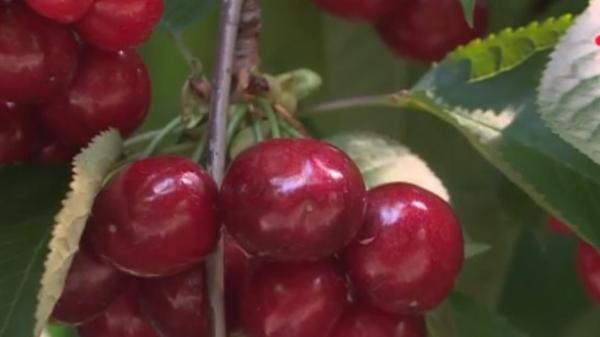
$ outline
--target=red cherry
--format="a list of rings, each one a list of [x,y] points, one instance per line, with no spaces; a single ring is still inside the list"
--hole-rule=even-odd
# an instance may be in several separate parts
[[[198,263],[213,250],[218,238],[217,189],[215,182],[195,163],[185,158],[174,156],[160,156],[137,161],[127,167],[111,179],[97,197],[94,205],[87,238],[98,254],[114,264],[117,268],[134,275],[146,277],[173,275]]]
[[[227,322],[227,328],[231,331],[238,329],[241,323],[240,318],[240,311],[242,290],[248,281],[250,276],[256,265],[255,259],[249,254],[229,235],[225,235],[224,242],[225,285],[225,302]]]
[[[15,104],[0,101],[0,166],[10,164],[27,161],[34,153],[37,147],[37,131],[35,121],[29,109]]]
[[[263,142],[244,151],[233,161],[224,180],[222,190],[223,209],[227,210],[224,223],[229,231],[249,253],[279,260],[292,261],[316,260],[327,257],[346,246],[355,235],[363,222],[365,209],[365,187],[359,170],[349,157],[340,150],[326,143],[310,139],[278,139]]]
[[[596,249],[590,245],[582,241],[581,241],[577,250],[576,261],[578,273],[586,291],[591,299],[600,305],[600,255]]]
[[[373,21],[379,18],[401,6],[406,0],[314,0],[317,5],[331,14],[334,15],[353,20],[360,20]]]
[[[143,316],[138,303],[138,291],[136,286],[130,286],[121,296],[117,298],[103,314],[93,320],[82,325],[77,329],[79,333],[80,337],[161,337]]]
[[[52,316],[55,321],[74,325],[82,323],[102,313],[117,298],[127,281],[127,277],[119,272],[113,267],[100,261],[85,250],[80,250],[75,256],[67,277],[64,290],[55,307]]]
[[[10,3],[0,2],[0,100],[12,101],[22,103],[37,103],[44,102],[65,91],[73,77],[78,64],[79,46],[73,34],[68,28],[37,15],[19,1],[14,1]]]
[[[82,18],[91,7],[93,0],[26,0],[28,5],[39,14],[55,21],[62,23],[72,23]]]
[[[150,79],[142,59],[133,51],[109,52],[87,49],[84,54],[80,69],[71,87],[65,97],[54,102],[43,110],[42,117],[46,127],[53,135],[65,144],[78,147],[84,147],[98,133],[112,127],[116,128],[125,136],[130,135],[142,122],[147,114],[150,102]]]
[[[37,158],[39,162],[46,163],[68,163],[72,161],[74,156],[79,152],[76,148],[70,148],[65,145],[54,140],[47,140],[47,142],[43,144]]]
[[[84,41],[98,48],[109,50],[119,50],[137,46],[149,38],[155,26],[160,20],[164,10],[163,0],[95,0],[95,2],[85,17],[76,24],[77,31]]]
[[[212,335],[211,319],[212,315],[206,286],[204,266],[203,265],[170,277],[150,279],[140,281],[140,302],[142,310],[160,333],[165,336],[180,337],[208,337]]]
[[[277,263],[260,265],[245,289],[242,301],[242,317],[244,325],[244,331],[253,337],[327,337],[343,311],[347,295],[346,285],[344,278],[330,261],[320,261],[300,264],[283,264]]]
[[[484,34],[487,26],[487,2],[483,0],[477,0],[474,15],[474,28],[470,28],[465,20],[459,0],[412,0],[406,2],[395,11],[380,20],[376,25],[377,30],[380,36],[390,49],[399,56],[403,57],[407,56],[415,59],[428,62],[441,60],[448,53],[460,45],[464,44]]]
[[[573,230],[568,227],[567,225],[556,218],[551,216],[548,220],[548,229],[552,232],[556,234],[564,235],[569,236],[574,234]]]
[[[424,316],[398,316],[378,311],[377,309],[361,304],[353,304],[348,306],[341,317],[329,337],[426,337],[426,331]]]
[[[393,313],[420,313],[433,309],[443,301],[452,289],[463,264],[464,256],[463,238],[460,225],[449,205],[433,193],[413,185],[404,183],[394,183],[377,187],[368,193],[368,208],[365,224],[358,236],[346,250],[344,255],[350,276],[360,296],[379,309]]]

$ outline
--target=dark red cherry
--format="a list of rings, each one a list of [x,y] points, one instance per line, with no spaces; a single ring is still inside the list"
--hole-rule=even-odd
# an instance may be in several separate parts
[[[163,0],[95,0],[95,1],[88,13],[76,25],[77,31],[84,41],[98,48],[109,50],[116,50],[125,49],[137,46],[149,38],[155,26],[160,20],[164,10]]]
[[[123,136],[128,136],[139,127],[147,114],[151,97],[150,79],[145,66],[142,60],[135,51],[106,52],[88,48],[84,53],[81,65],[73,84],[65,96],[49,105],[43,110],[42,115],[45,126],[53,135],[65,144],[70,146],[83,147],[97,134],[111,127],[118,129]]]
[[[217,188],[215,183],[202,168],[192,161],[182,157],[172,156],[159,156],[136,161],[128,166],[110,180],[96,198],[87,236],[98,254],[114,264],[117,268],[134,275],[148,277],[173,275],[198,263],[214,248],[218,238],[219,228],[217,202]]]
[[[80,337],[162,337],[158,333],[145,318],[140,309],[138,301],[138,290],[136,286],[129,286],[122,295],[118,297],[104,313],[93,320],[78,327],[77,331],[79,332]]]
[[[574,235],[574,234],[573,230],[568,227],[565,223],[556,218],[551,216],[548,220],[548,229],[552,232],[556,234],[564,235],[569,236]]]
[[[420,315],[415,316],[395,315],[383,312],[362,303],[360,304],[352,304],[348,306],[341,317],[329,337],[427,337],[424,317]]]
[[[317,5],[331,14],[334,15],[353,20],[360,20],[373,21],[379,18],[401,6],[406,0],[314,0]]]
[[[242,315],[244,330],[250,337],[327,337],[343,311],[347,296],[347,291],[344,278],[330,261],[321,261],[298,264],[283,264],[279,263],[265,264],[258,267],[256,272],[244,290],[244,294],[242,298]]]
[[[402,183],[394,183],[377,187],[368,192],[368,208],[365,224],[358,235],[344,253],[345,261],[351,278],[360,298],[365,299],[379,309],[393,313],[423,313],[436,307],[445,299],[452,289],[463,264],[464,256],[463,238],[460,225],[451,208],[446,202],[431,192],[410,184]]]
[[[55,21],[62,23],[71,23],[76,21],[83,17],[91,7],[93,0],[26,0],[27,4],[35,11],[39,14]]]
[[[179,337],[208,337],[212,335],[211,316],[212,318],[206,284],[204,266],[201,265],[171,277],[149,279],[140,281],[140,304],[143,312],[157,330],[164,336]]]
[[[230,332],[239,328],[241,323],[240,316],[241,299],[242,291],[257,263],[254,257],[247,253],[228,233],[224,238],[224,253],[225,275],[225,302],[227,323],[227,327]]]
[[[487,2],[483,0],[477,0],[474,15],[474,28],[470,28],[465,19],[459,0],[413,0],[405,2],[394,11],[377,22],[376,27],[380,36],[393,52],[402,57],[408,57],[427,62],[437,61],[443,58],[448,53],[460,45],[464,44],[485,33],[487,25]]]
[[[582,241],[581,241],[577,250],[576,261],[578,273],[586,291],[590,298],[597,303],[600,304],[600,255],[594,247]]]
[[[224,222],[228,230],[247,251],[255,255],[286,261],[298,261],[315,260],[327,257],[346,246],[355,235],[363,222],[365,209],[365,187],[359,170],[347,155],[332,145],[314,139],[278,139],[263,142],[240,153],[230,166],[223,183],[221,194],[224,210]]]
[[[8,2],[0,2],[0,100],[11,101],[21,103],[39,103],[47,101],[66,90],[74,75],[77,67],[79,54],[79,47],[72,32],[66,27],[38,15],[25,6],[19,1]]]
[[[78,152],[78,148],[71,148],[57,141],[53,140],[48,140],[42,144],[41,148],[38,154],[38,160],[43,163],[68,163],[72,161],[74,157]]]
[[[0,101],[0,166],[22,162],[29,160],[36,150],[38,145],[38,138],[36,124],[31,112],[28,108],[14,104]]]
[[[119,272],[113,267],[99,260],[83,248],[75,256],[67,277],[64,290],[55,307],[52,316],[53,319],[59,322],[74,325],[82,323],[89,320],[102,313],[119,295],[128,282],[128,278]]]

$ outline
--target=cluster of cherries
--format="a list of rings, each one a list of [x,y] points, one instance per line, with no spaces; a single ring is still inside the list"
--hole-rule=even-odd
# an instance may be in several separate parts
[[[143,121],[148,111],[151,94],[150,78],[142,60],[133,48],[148,38],[163,13],[163,0],[13,0],[0,2],[0,165],[22,162],[44,162],[67,161],[96,134],[110,127],[115,127],[125,136],[131,134]]]
[[[461,227],[450,206],[431,192],[407,183],[386,184],[367,191],[358,168],[344,152],[325,142],[304,138],[267,140],[245,150],[232,161],[220,190],[212,179],[196,163],[179,156],[155,156],[135,161],[111,178],[97,196],[77,254],[67,277],[64,291],[53,312],[54,321],[76,325],[81,337],[203,337],[212,335],[212,312],[208,298],[205,259],[215,249],[223,223],[225,228],[225,298],[228,333],[240,332],[250,337],[426,337],[426,331],[423,314],[439,305],[453,288],[464,259]]]
[[[484,34],[487,26],[487,19],[488,13],[486,0],[479,0],[475,1],[474,22],[473,27],[469,27],[463,13],[460,1],[454,0],[312,0],[319,6],[331,14],[352,20],[365,21],[373,24],[382,40],[393,52],[402,57],[408,57],[427,62],[438,61],[456,47]]]
[[[600,306],[600,252],[595,248],[583,240],[580,240],[578,246],[576,256],[576,265],[579,278],[588,296],[596,303]],[[551,231],[558,234],[568,236],[575,234],[568,226],[556,218],[551,217],[548,222],[548,226]]]

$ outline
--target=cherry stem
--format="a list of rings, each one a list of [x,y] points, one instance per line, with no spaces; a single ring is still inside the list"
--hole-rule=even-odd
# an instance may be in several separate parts
[[[242,7],[244,0],[223,0],[219,29],[219,38],[212,97],[209,118],[209,160],[210,172],[215,181],[220,185],[224,176],[227,146],[227,118],[230,101],[233,62]],[[213,310],[214,337],[226,337],[226,329],[224,307],[224,292],[223,235],[221,235],[217,248],[208,261],[208,281],[210,302]]]
[[[256,101],[260,108],[265,114],[268,120],[270,126],[271,134],[272,138],[281,138],[281,134],[280,125],[278,118],[270,104],[266,99],[262,98],[257,98]]]
[[[150,156],[155,153],[162,141],[175,130],[181,125],[181,117],[177,116],[162,129],[158,132],[144,151],[142,157],[146,157]]]
[[[303,111],[302,115],[304,116],[309,115],[336,110],[372,106],[376,106],[387,105],[387,102],[391,104],[393,100],[397,99],[398,94],[386,94],[380,95],[354,97],[341,99],[329,102],[322,103],[312,107]]]
[[[254,138],[256,143],[262,142],[264,139],[262,125],[262,121],[258,118],[254,118],[254,119],[252,123],[252,127]]]

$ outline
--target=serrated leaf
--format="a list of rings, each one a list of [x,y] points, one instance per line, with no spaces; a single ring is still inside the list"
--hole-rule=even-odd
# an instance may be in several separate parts
[[[41,281],[41,287],[38,293],[38,304],[36,312],[36,321],[33,336],[38,336],[44,328],[63,289],[65,280],[73,259],[79,248],[79,242],[92,207],[96,195],[100,190],[106,177],[122,152],[122,140],[118,132],[113,129],[105,132],[95,137],[87,148],[74,158],[73,167],[73,177],[70,185],[71,189],[64,200],[62,208],[56,217],[56,221],[49,244],[49,252],[44,265],[45,269]]]
[[[36,295],[43,270],[43,262],[47,252],[46,245],[55,213],[60,208],[60,201],[67,190],[70,174],[67,166],[38,167],[28,166],[14,166],[12,167],[0,167],[0,185],[2,189],[0,196],[0,269],[3,273],[0,277],[0,337],[32,337],[32,330],[35,323],[34,314],[36,306]]]
[[[596,42],[600,32],[600,0],[590,1],[589,7],[578,17],[573,25],[559,42],[552,54],[541,81],[538,98],[539,110],[542,117],[555,132],[568,142],[587,155],[594,161],[600,164],[600,49]]]
[[[470,27],[473,27],[474,13],[475,4],[475,0],[461,0],[461,3],[465,19]]]
[[[338,134],[328,139],[333,143],[345,151],[354,161],[362,172],[366,184],[370,187],[393,182],[408,182],[424,188],[436,194],[446,201],[450,200],[448,192],[441,181],[423,160],[404,146],[380,135],[365,133]]]
[[[454,293],[450,296],[449,301],[451,306],[458,337],[526,337],[527,335],[519,331],[510,324],[505,318],[494,312],[470,298],[460,293]]]
[[[219,3],[215,0],[167,0],[165,3],[165,11],[161,23],[162,26],[174,32],[178,32],[200,19],[211,7]]]
[[[468,77],[469,81],[480,81],[513,69],[524,62],[538,52],[552,48],[557,42],[560,37],[572,23],[572,15],[566,15],[557,19],[551,18],[541,23],[535,22],[523,27],[515,29],[510,28],[489,36],[482,40],[478,39],[451,52],[445,62],[468,62],[470,70]]]

